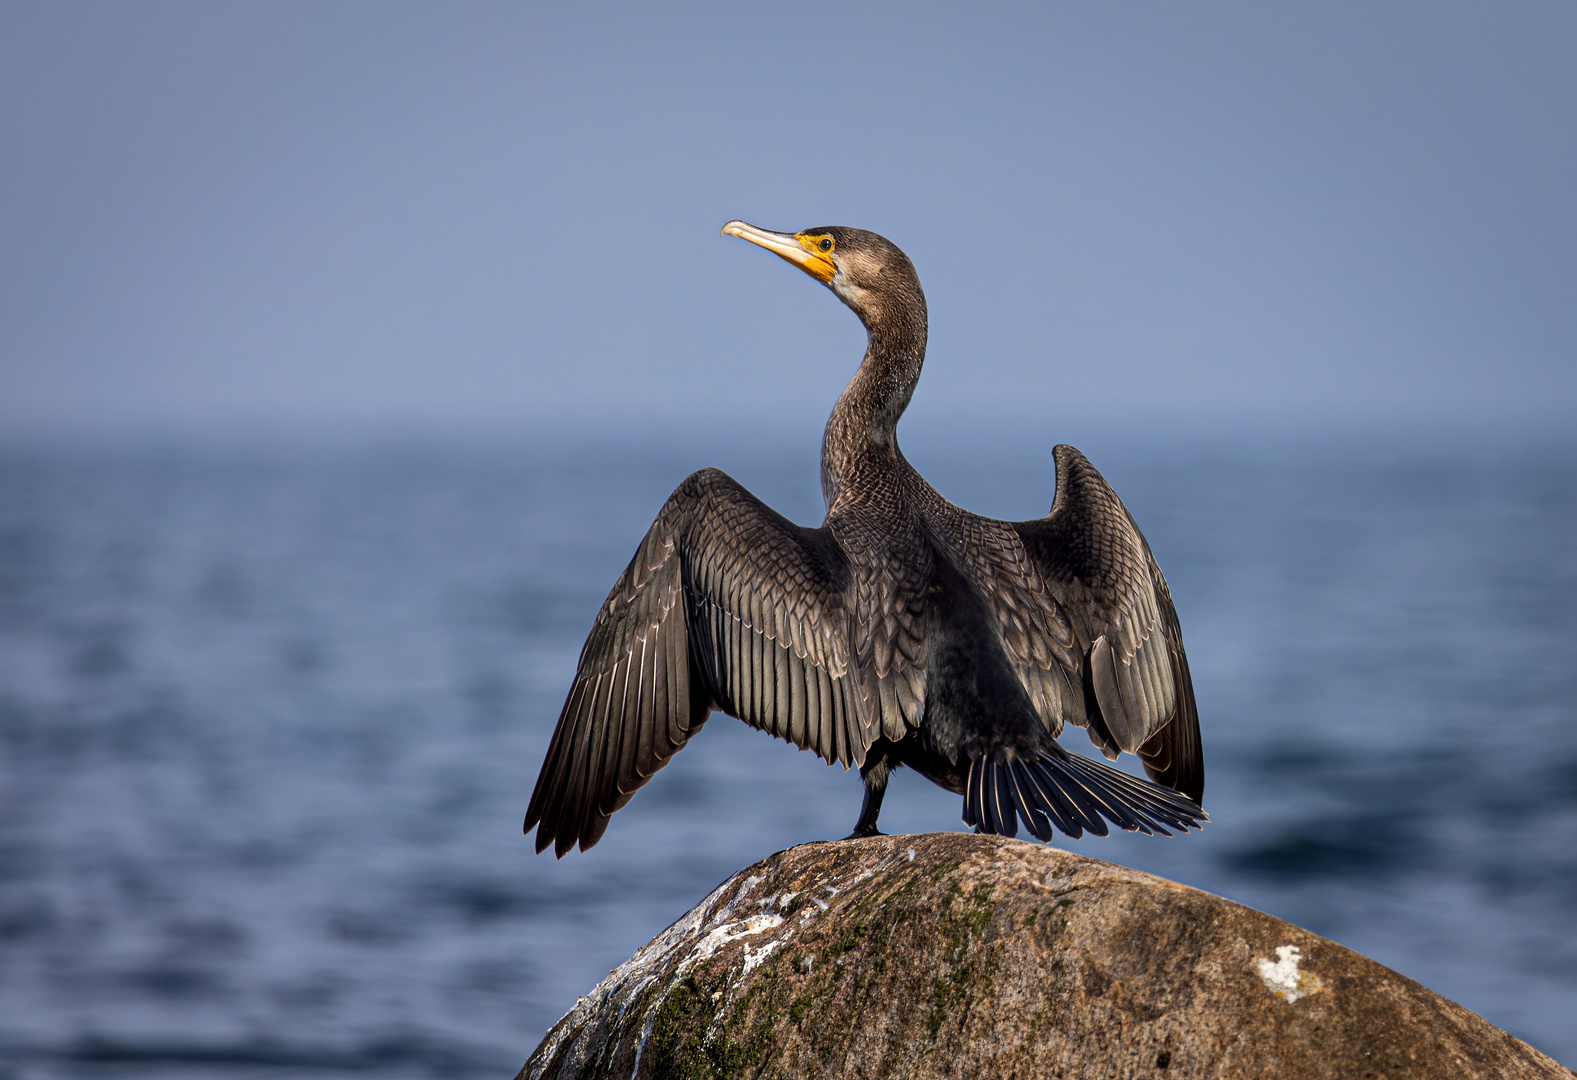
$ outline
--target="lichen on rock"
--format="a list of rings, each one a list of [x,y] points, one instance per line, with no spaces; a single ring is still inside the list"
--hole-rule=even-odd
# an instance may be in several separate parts
[[[887,1077],[1532,1077],[1573,1079],[1577,1074],[1429,990],[1335,943],[1257,911],[1163,879],[1045,846],[991,836],[935,834],[809,844],[779,853],[735,875],[603,981],[551,1030],[520,1073],[520,1080],[556,1078]]]

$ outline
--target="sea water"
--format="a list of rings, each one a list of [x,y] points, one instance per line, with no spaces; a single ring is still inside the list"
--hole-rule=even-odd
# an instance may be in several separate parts
[[[519,824],[590,620],[666,495],[693,468],[717,463],[799,522],[819,520],[813,437],[774,448],[561,444],[72,449],[14,445],[0,452],[0,1077],[509,1076],[575,998],[733,871],[788,845],[846,835],[861,805],[859,779],[720,715],[613,820],[600,846],[562,859],[535,855]],[[1577,1063],[1577,948],[1569,929],[1577,887],[1577,458],[1572,446],[1257,439],[1253,444],[1142,445],[1095,459],[1138,517],[1172,584],[1192,664],[1207,758],[1209,827],[1177,840],[1125,836],[1058,843],[1235,898],[1338,940],[1449,996],[1567,1063]],[[1043,514],[1052,496],[1050,445],[1004,449],[937,440],[910,454],[947,497],[971,509],[1019,518]],[[959,798],[900,771],[881,817],[886,832],[962,829]],[[1063,743],[1092,755],[1080,730]]]

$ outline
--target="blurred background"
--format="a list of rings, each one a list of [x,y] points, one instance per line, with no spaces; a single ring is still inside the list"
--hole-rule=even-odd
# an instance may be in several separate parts
[[[592,853],[536,857],[518,826],[590,618],[669,491],[694,468],[719,465],[795,520],[817,522],[820,425],[864,347],[858,321],[812,280],[717,229],[734,216],[777,230],[846,223],[882,231],[914,258],[931,302],[931,361],[900,432],[910,459],[953,501],[996,517],[1038,517],[1052,501],[1052,445],[1079,445],[1126,499],[1170,577],[1194,670],[1207,755],[1209,828],[1180,840],[1115,837],[1071,846],[1241,900],[1355,947],[1575,1065],[1577,992],[1577,549],[1577,10],[1555,3],[993,5],[625,6],[6,3],[0,9],[0,1078],[505,1076],[596,980],[736,869],[792,843],[846,835],[859,809],[859,780],[721,716],[620,814]],[[961,828],[958,798],[900,773],[882,819],[887,832]]]

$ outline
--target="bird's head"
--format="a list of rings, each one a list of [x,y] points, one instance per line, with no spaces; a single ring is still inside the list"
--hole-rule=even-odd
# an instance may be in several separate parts
[[[919,318],[923,327],[926,303],[914,267],[906,255],[893,243],[872,231],[836,226],[811,228],[794,233],[772,232],[735,219],[722,227],[722,234],[741,237],[778,255],[828,286],[872,329],[894,320]]]

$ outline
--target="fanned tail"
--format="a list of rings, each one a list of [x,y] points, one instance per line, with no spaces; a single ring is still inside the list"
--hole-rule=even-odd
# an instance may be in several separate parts
[[[1087,832],[1100,836],[1108,836],[1107,820],[1125,830],[1166,836],[1200,827],[1209,817],[1191,798],[1096,761],[1070,754],[1054,752],[1032,760],[993,761],[979,758],[971,762],[965,794],[963,822],[986,833],[1015,837],[1021,816],[1029,832],[1042,841],[1050,841],[1053,826],[1075,840]]]

